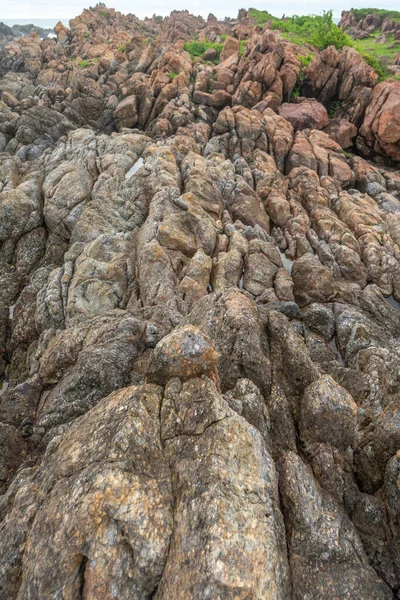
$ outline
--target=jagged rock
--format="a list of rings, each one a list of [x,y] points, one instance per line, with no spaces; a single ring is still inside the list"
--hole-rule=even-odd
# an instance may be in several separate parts
[[[224,45],[221,52],[220,58],[221,62],[223,62],[234,54],[239,53],[239,41],[236,39],[230,36],[228,36],[225,40]]]
[[[282,481],[282,489],[284,513],[288,520],[288,533],[291,571],[295,588],[294,599],[316,598],[330,598],[334,584],[338,597],[355,596],[372,596],[383,600],[391,598],[391,592],[369,565],[359,537],[352,523],[331,498],[319,488],[310,471],[296,454],[289,452],[280,461],[279,470]]]
[[[360,129],[357,145],[367,152],[367,156],[371,156],[373,152],[380,154],[396,161],[400,160],[399,140],[400,142],[400,83],[394,80],[378,84],[373,90],[368,108],[367,108],[364,121]]]
[[[357,136],[357,128],[351,123],[345,119],[331,119],[327,125],[323,129],[328,135],[344,149],[351,147],[353,143],[353,139]]]
[[[398,82],[389,79],[376,85],[378,75],[353,48],[299,46],[268,24],[258,27],[253,11],[239,10],[238,20],[196,17],[183,10],[142,20],[99,4],[70,21],[70,30],[58,22],[55,40],[28,33],[18,40],[0,27],[0,549],[0,598],[7,600],[197,598],[301,600],[345,598],[398,599],[400,580],[399,511],[400,283],[400,182],[397,132]],[[343,13],[342,26],[354,37],[366,38],[380,21],[373,15],[357,22],[355,12]],[[400,25],[388,18],[381,21],[382,41],[400,37]]]
[[[119,128],[131,128],[135,126],[138,120],[136,97],[137,96],[133,95],[129,96],[120,102],[114,112],[114,116],[117,121]]]

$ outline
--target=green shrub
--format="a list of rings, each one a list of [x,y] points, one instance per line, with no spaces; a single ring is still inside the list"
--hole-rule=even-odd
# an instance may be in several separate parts
[[[87,67],[89,65],[89,61],[87,60],[82,60],[78,63],[77,67],[81,69]]]
[[[170,81],[174,81],[172,80],[179,74],[175,72],[169,72],[168,75],[170,79]]]
[[[90,35],[88,31],[86,31],[85,33],[84,31],[83,37],[86,39],[88,39]]]
[[[309,66],[312,61],[314,57],[312,55],[308,54],[307,56],[297,55],[297,57],[299,60],[303,69]]]
[[[256,22],[258,26],[262,27],[266,22],[276,20],[276,17],[275,17],[266,11],[262,11],[252,8],[248,11],[250,16],[250,17],[254,19]]]
[[[291,96],[293,98],[298,98],[300,95],[300,90],[299,86],[296,86],[293,90]]]
[[[120,46],[119,49],[120,52],[125,52],[126,48],[126,44],[124,44]]]
[[[333,100],[330,105],[327,112],[328,112],[328,116],[330,120],[331,119],[333,118],[336,111],[340,106],[340,102],[337,100]]]
[[[217,53],[217,64],[218,64],[220,56],[223,46],[223,44],[219,43],[213,43],[193,41],[194,42],[188,42],[184,44],[184,49],[191,55],[192,59],[198,57],[204,58],[204,53],[211,48],[215,49]]]
[[[339,51],[345,46],[352,46],[352,40],[333,22],[332,15],[332,11],[324,11],[322,15],[294,16],[283,21],[279,20],[274,21],[272,25],[274,29],[278,29],[283,32],[283,36],[300,45],[310,44],[322,50],[333,44]]]

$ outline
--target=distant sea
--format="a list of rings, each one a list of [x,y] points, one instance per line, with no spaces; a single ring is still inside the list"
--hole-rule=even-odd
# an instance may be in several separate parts
[[[60,20],[65,26],[69,27],[69,18],[40,19],[2,19],[0,13],[0,22],[2,22],[10,27],[16,24],[21,25],[32,24],[38,27],[46,29],[53,29]]]

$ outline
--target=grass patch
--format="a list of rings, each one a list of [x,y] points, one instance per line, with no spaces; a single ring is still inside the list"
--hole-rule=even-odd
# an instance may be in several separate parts
[[[85,68],[89,65],[89,61],[87,60],[82,60],[78,62],[77,66],[81,69]]]
[[[240,40],[239,43],[239,58],[243,55],[246,49],[246,46],[248,42],[248,40]]]
[[[378,31],[373,33],[370,37],[360,40],[353,40],[354,48],[361,54],[363,58],[377,73],[379,77],[379,81],[383,81],[389,77],[393,77],[389,72],[387,68],[389,64],[392,64],[395,57],[400,50],[400,45],[396,44],[393,48],[389,47],[395,42],[393,35],[387,36],[386,44],[382,44],[374,40],[382,34]]]
[[[393,34],[387,36],[386,44],[382,44],[374,40],[379,37],[380,33],[374,32],[374,35],[361,40],[354,40],[353,43],[354,48],[361,54],[365,54],[380,59],[393,59],[400,50],[400,45],[396,45],[392,48],[389,47],[395,42]]]
[[[262,27],[266,22],[270,21],[274,21],[277,19],[267,11],[262,11],[252,8],[248,11],[250,17],[254,19],[256,22],[258,26]]]
[[[168,74],[170,81],[173,81],[174,79],[178,74],[179,73],[173,72],[169,72]]]
[[[120,52],[124,53],[126,49],[126,44],[124,44],[120,46],[119,49]]]

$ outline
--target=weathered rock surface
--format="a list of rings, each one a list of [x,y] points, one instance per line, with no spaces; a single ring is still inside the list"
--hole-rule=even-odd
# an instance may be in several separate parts
[[[186,11],[174,11],[166,18],[139,19],[98,4],[56,31],[57,38],[41,40],[36,34],[0,42],[0,461],[0,600],[222,599],[327,600],[400,599],[400,348],[400,261],[399,82],[393,79],[376,85],[377,75],[353,48],[312,50],[312,63],[302,68],[303,50],[266,24],[262,30],[247,11],[239,11],[238,20],[195,17]],[[203,57],[189,55],[186,41],[214,42]],[[364,32],[377,23],[366,19]],[[291,96],[299,85],[303,98]]]

